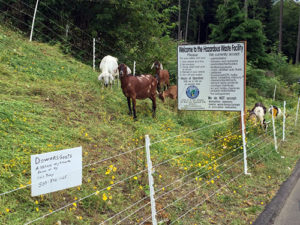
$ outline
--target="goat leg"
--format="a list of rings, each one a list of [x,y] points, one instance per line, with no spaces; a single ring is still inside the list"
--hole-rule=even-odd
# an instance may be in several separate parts
[[[128,106],[129,110],[129,113],[127,114],[132,115],[131,104],[130,103],[130,99],[131,98],[127,97]]]
[[[152,102],[152,113],[153,119],[155,117],[156,109],[156,100],[155,96],[151,98]]]
[[[136,112],[136,99],[134,98],[132,98],[133,112],[133,118],[136,119],[137,119]]]

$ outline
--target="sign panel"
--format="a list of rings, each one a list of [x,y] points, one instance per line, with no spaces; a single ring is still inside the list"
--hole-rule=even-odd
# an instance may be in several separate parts
[[[32,184],[31,195],[34,196],[49,193],[68,188],[81,185],[82,183],[82,147],[75,148],[63,150],[41,154],[31,156],[31,176]]]
[[[178,110],[212,110],[235,111],[241,111],[244,107],[245,60],[246,48],[246,44],[244,42],[240,43],[212,44],[196,45],[184,45],[178,46]]]

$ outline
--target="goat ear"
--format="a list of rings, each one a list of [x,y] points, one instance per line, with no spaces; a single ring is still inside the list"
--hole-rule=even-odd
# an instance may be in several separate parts
[[[151,67],[151,70],[154,66],[154,62]]]
[[[163,66],[164,65],[160,64],[161,70],[163,70]]]
[[[127,74],[131,74],[132,73],[131,69],[127,66]]]

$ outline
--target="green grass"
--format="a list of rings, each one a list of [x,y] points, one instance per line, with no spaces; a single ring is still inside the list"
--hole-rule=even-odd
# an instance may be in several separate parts
[[[137,101],[137,122],[128,115],[127,103],[120,88],[115,86],[111,89],[103,89],[97,80],[98,72],[94,72],[91,67],[61,53],[59,46],[50,46],[46,44],[34,42],[30,43],[22,35],[7,28],[0,26],[0,183],[0,193],[30,184],[30,155],[79,146],[83,146],[83,166],[144,145],[144,134],[150,134],[151,143],[225,120],[227,122],[151,145],[151,152],[154,165],[176,156],[176,158],[156,168],[154,177],[157,190],[192,172],[193,176],[185,178],[176,185],[188,184],[157,201],[157,208],[161,209],[195,188],[200,187],[197,191],[183,201],[179,201],[159,214],[159,219],[167,219],[172,221],[198,203],[207,195],[215,191],[243,170],[241,166],[232,168],[218,178],[213,178],[235,162],[227,161],[236,156],[241,159],[241,140],[238,113],[220,112],[177,112],[175,103],[169,100],[164,105],[159,99],[156,118],[151,117],[151,100]],[[207,202],[195,211],[182,219],[180,224],[210,224],[214,221],[218,224],[246,224],[258,215],[277,189],[279,184],[292,172],[287,167],[292,168],[299,155],[298,132],[288,135],[288,141],[280,149],[280,153],[286,157],[283,161],[275,152],[270,159],[263,160],[258,166],[250,170],[252,177],[243,176],[234,183]],[[55,210],[67,204],[104,188],[146,168],[144,148],[130,153],[83,169],[83,186],[35,197],[30,197],[30,187],[0,197],[0,224],[22,224]],[[97,224],[129,206],[149,194],[146,173],[141,174],[100,193],[36,222],[36,224],[55,224],[58,220],[65,224]],[[268,142],[272,143],[272,133],[264,135],[260,128],[248,125],[248,148],[261,141],[260,134]],[[292,126],[296,103],[295,97],[289,91],[288,102],[288,127]],[[127,219],[123,224],[136,223],[149,216],[149,206]],[[247,105],[251,109],[256,101],[254,89],[248,89]],[[145,201],[111,222],[113,224],[143,205]],[[250,167],[262,157],[257,153],[248,159]],[[274,104],[282,106],[282,102],[274,102],[270,99],[259,98],[266,105]],[[156,193],[159,195],[173,189],[174,185]],[[261,154],[274,150],[271,144]],[[229,154],[220,161],[214,161],[225,154]],[[244,199],[252,196],[248,203],[243,203]],[[103,194],[107,196],[108,200],[103,201]],[[208,184],[200,188],[201,183]],[[237,188],[241,185],[246,189]]]

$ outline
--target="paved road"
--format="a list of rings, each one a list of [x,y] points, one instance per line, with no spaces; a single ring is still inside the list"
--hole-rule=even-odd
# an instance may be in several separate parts
[[[275,220],[274,225],[300,225],[300,180],[299,178],[296,184],[286,201],[281,211]]]
[[[282,184],[279,190],[276,195],[272,200],[266,207],[264,211],[260,214],[254,223],[254,225],[300,225],[300,159],[296,165],[294,170],[290,177]]]

